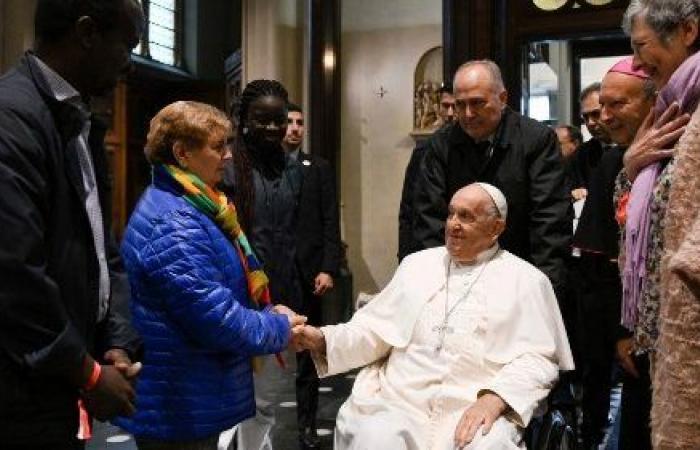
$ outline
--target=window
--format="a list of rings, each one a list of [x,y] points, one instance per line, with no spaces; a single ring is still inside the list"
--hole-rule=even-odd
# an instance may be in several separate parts
[[[539,121],[551,121],[550,99],[548,95],[534,95],[529,97],[528,114],[529,117]]]
[[[144,10],[147,16],[147,27],[141,42],[134,50],[135,54],[172,66],[179,66],[181,60],[180,56],[181,28],[181,0],[143,0]]]

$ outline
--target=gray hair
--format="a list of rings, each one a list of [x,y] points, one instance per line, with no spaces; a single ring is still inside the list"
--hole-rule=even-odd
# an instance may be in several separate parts
[[[457,70],[454,77],[453,86],[456,85],[456,79],[461,72],[465,71],[477,66],[480,66],[486,69],[493,86],[497,92],[505,91],[505,86],[500,68],[498,66],[495,62],[489,59],[483,59],[481,60],[474,60],[463,63]]]
[[[631,0],[623,18],[622,27],[626,34],[630,36],[633,26],[634,20],[642,15],[645,22],[659,37],[663,41],[667,43],[672,33],[683,23],[689,21],[700,23],[700,0]],[[691,47],[696,50],[700,47],[700,34]]]
[[[651,79],[645,79],[643,85],[643,92],[645,96],[645,99],[653,99],[657,94],[657,89],[655,84],[653,80]]]

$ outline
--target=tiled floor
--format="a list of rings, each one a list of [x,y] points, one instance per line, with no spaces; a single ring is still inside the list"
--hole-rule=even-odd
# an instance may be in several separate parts
[[[280,384],[276,412],[277,424],[274,429],[272,438],[275,450],[294,450],[298,449],[297,436],[295,395],[293,370],[294,358],[288,358],[290,366],[284,374],[280,372],[281,376],[277,379]],[[332,434],[338,409],[350,393],[354,379],[353,375],[343,375],[322,380],[319,397],[318,428],[324,450],[332,449]],[[95,423],[94,436],[86,450],[136,450],[136,446],[132,437],[110,424]]]
[[[290,365],[285,372],[279,372],[280,376],[275,378],[273,382],[280,384],[273,389],[278,393],[276,412],[277,424],[273,430],[273,450],[295,450],[299,447],[297,441],[296,410],[294,384],[294,358],[287,358]],[[322,442],[322,449],[327,450],[332,450],[332,434],[338,409],[350,393],[355,376],[351,374],[329,378],[321,381],[319,400],[318,427]],[[96,423],[93,439],[87,447],[87,450],[137,450],[133,438],[114,426]],[[616,387],[611,394],[611,424],[606,435],[606,442],[600,446],[598,450],[616,450],[618,429],[617,423],[620,401],[620,388]]]

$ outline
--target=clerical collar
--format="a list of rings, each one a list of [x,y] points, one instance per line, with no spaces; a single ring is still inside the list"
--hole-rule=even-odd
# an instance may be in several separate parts
[[[500,248],[497,242],[491,247],[479,253],[474,261],[468,262],[460,262],[454,261],[450,256],[450,262],[455,265],[456,268],[475,266],[489,260],[493,258]]]

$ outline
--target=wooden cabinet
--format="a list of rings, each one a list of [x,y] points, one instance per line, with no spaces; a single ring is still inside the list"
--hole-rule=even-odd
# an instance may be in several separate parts
[[[151,118],[163,107],[177,100],[191,100],[205,102],[224,109],[225,99],[223,82],[196,80],[183,74],[169,73],[162,73],[152,67],[144,66],[137,66],[136,70],[128,79],[121,81],[109,97],[94,100],[92,107],[95,114],[110,127],[105,140],[110,166],[110,175],[112,182],[112,213],[114,234],[120,239],[132,210],[146,187],[151,183],[151,169],[145,158],[143,151]]]

